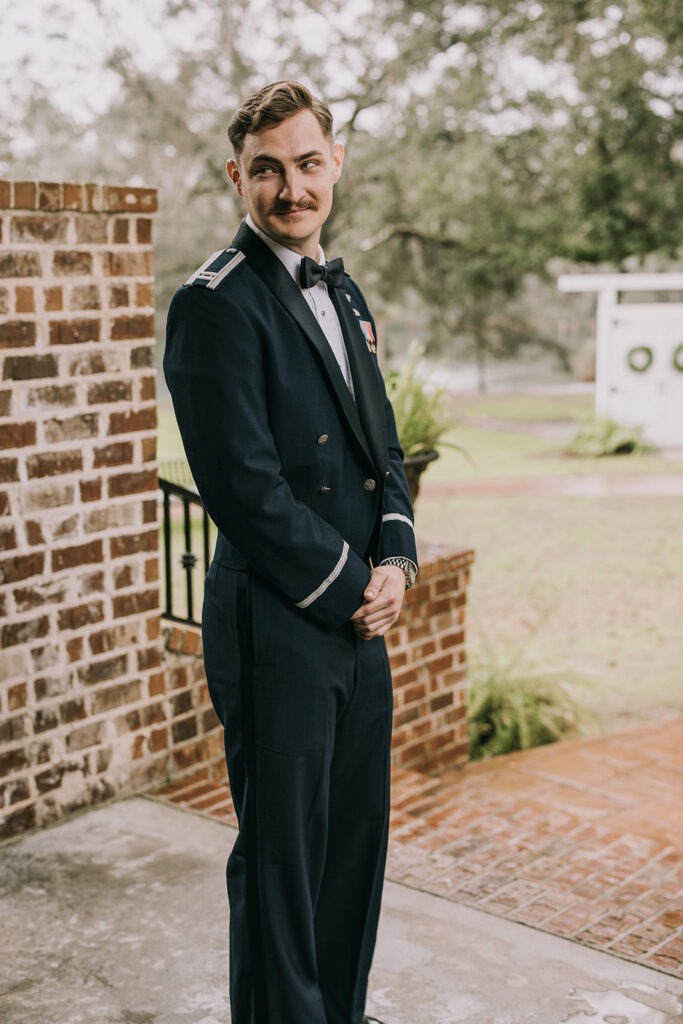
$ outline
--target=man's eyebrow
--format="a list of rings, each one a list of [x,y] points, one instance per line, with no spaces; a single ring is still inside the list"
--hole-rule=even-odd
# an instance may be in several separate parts
[[[301,162],[311,158],[315,156],[321,156],[322,152],[319,150],[312,150],[303,154],[296,158],[296,162]]]
[[[282,166],[282,163],[280,159],[267,153],[257,153],[251,160],[251,166],[261,162],[274,164],[278,166]],[[295,157],[295,162],[299,163],[316,156],[321,156],[322,152],[319,150],[312,150]]]

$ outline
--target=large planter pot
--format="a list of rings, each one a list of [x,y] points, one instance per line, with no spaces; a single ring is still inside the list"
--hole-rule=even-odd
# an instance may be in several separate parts
[[[415,503],[419,492],[420,478],[422,474],[430,463],[437,459],[439,455],[438,451],[433,450],[405,457],[403,462],[409,487],[411,500],[413,504]]]

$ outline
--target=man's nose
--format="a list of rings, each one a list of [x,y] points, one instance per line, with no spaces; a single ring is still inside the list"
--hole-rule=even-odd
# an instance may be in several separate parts
[[[290,202],[295,202],[299,197],[298,177],[295,170],[284,171],[281,187],[279,194],[280,198],[284,199]]]

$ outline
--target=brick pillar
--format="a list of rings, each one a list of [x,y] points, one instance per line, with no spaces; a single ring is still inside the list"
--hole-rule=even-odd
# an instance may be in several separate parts
[[[399,618],[386,637],[392,669],[394,696],[394,728],[392,740],[392,763],[396,766],[426,773],[436,773],[466,763],[469,758],[467,718],[465,619],[467,592],[474,555],[473,550],[454,550],[444,546],[420,543],[418,547],[420,570],[416,585],[407,592]]]
[[[152,214],[156,209],[156,192],[150,189],[59,183],[0,182],[0,515],[0,837],[165,776],[167,732],[163,674],[161,670],[157,503]]]

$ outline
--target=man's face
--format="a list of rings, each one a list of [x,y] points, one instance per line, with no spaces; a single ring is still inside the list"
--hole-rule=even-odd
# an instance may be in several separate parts
[[[238,192],[245,200],[249,214],[257,226],[277,242],[301,254],[316,258],[320,231],[331,209],[333,188],[341,173],[344,151],[340,143],[333,145],[326,139],[314,114],[308,109],[298,112],[277,125],[246,136],[239,161],[228,160],[227,171]]]

